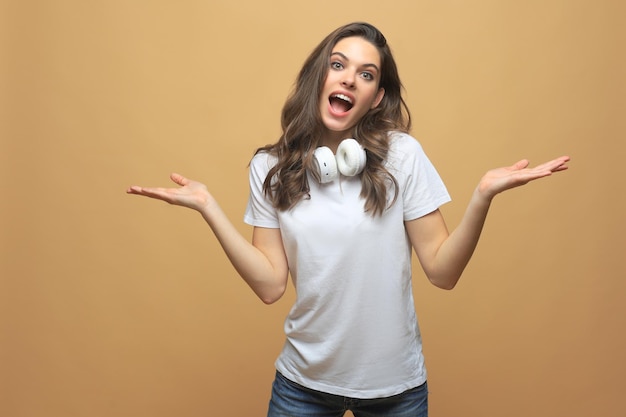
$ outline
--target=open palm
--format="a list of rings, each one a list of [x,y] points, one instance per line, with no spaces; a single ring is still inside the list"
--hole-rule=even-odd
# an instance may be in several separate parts
[[[478,190],[481,194],[490,199],[500,192],[526,184],[531,181],[551,175],[556,172],[562,171],[568,168],[566,164],[570,159],[567,155],[555,159],[532,168],[528,168],[529,161],[524,159],[508,167],[497,168],[489,171],[483,176],[478,186]]]
[[[213,200],[212,196],[205,185],[199,182],[188,179],[179,174],[174,173],[170,175],[172,181],[181,187],[175,188],[149,187],[131,186],[126,192],[130,194],[140,195],[164,201],[171,204],[187,207],[199,211]]]

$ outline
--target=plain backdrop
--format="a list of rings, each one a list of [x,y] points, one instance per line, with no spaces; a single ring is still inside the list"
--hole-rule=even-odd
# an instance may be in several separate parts
[[[338,26],[358,19],[372,22],[385,33],[397,59],[414,123],[413,131],[445,180],[454,201],[442,208],[450,227],[455,227],[478,180],[486,170],[528,158],[533,165],[566,153],[572,157],[570,170],[497,197],[476,254],[456,289],[449,292],[430,286],[416,262],[414,271],[416,305],[424,337],[432,417],[624,416],[626,299],[624,170],[626,114],[624,2],[617,0],[510,0],[295,1],[35,0],[3,2],[0,8],[0,415],[7,417],[138,417],[263,416],[269,399],[274,362],[283,342],[282,322],[294,298],[293,288],[274,306],[263,305],[237,276],[201,217],[190,210],[124,194],[129,185],[166,186],[173,171],[206,183],[242,234],[249,237],[252,230],[241,221],[248,195],[247,164],[256,148],[278,139],[281,107],[306,56],[325,35]]]

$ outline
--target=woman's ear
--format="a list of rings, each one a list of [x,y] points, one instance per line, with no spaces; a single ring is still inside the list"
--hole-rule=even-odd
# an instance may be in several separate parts
[[[383,98],[385,93],[385,89],[384,88],[380,88],[372,104],[371,109],[373,109],[377,107],[379,105]]]

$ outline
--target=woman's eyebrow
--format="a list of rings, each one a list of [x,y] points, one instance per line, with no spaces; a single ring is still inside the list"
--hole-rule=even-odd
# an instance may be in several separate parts
[[[344,60],[349,61],[349,59],[347,56],[340,52],[332,52],[331,55],[331,57],[335,55],[338,55],[344,59]],[[372,63],[363,64],[363,67],[371,67],[375,68],[379,73],[380,71],[378,67],[378,66]]]

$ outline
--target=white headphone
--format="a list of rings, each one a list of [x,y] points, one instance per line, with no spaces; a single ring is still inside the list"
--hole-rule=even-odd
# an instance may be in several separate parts
[[[366,152],[358,142],[354,139],[345,139],[339,144],[336,157],[328,147],[318,147],[314,152],[313,158],[314,166],[319,178],[319,183],[327,183],[335,180],[338,176],[338,171],[345,176],[355,176],[362,172],[366,163]]]

